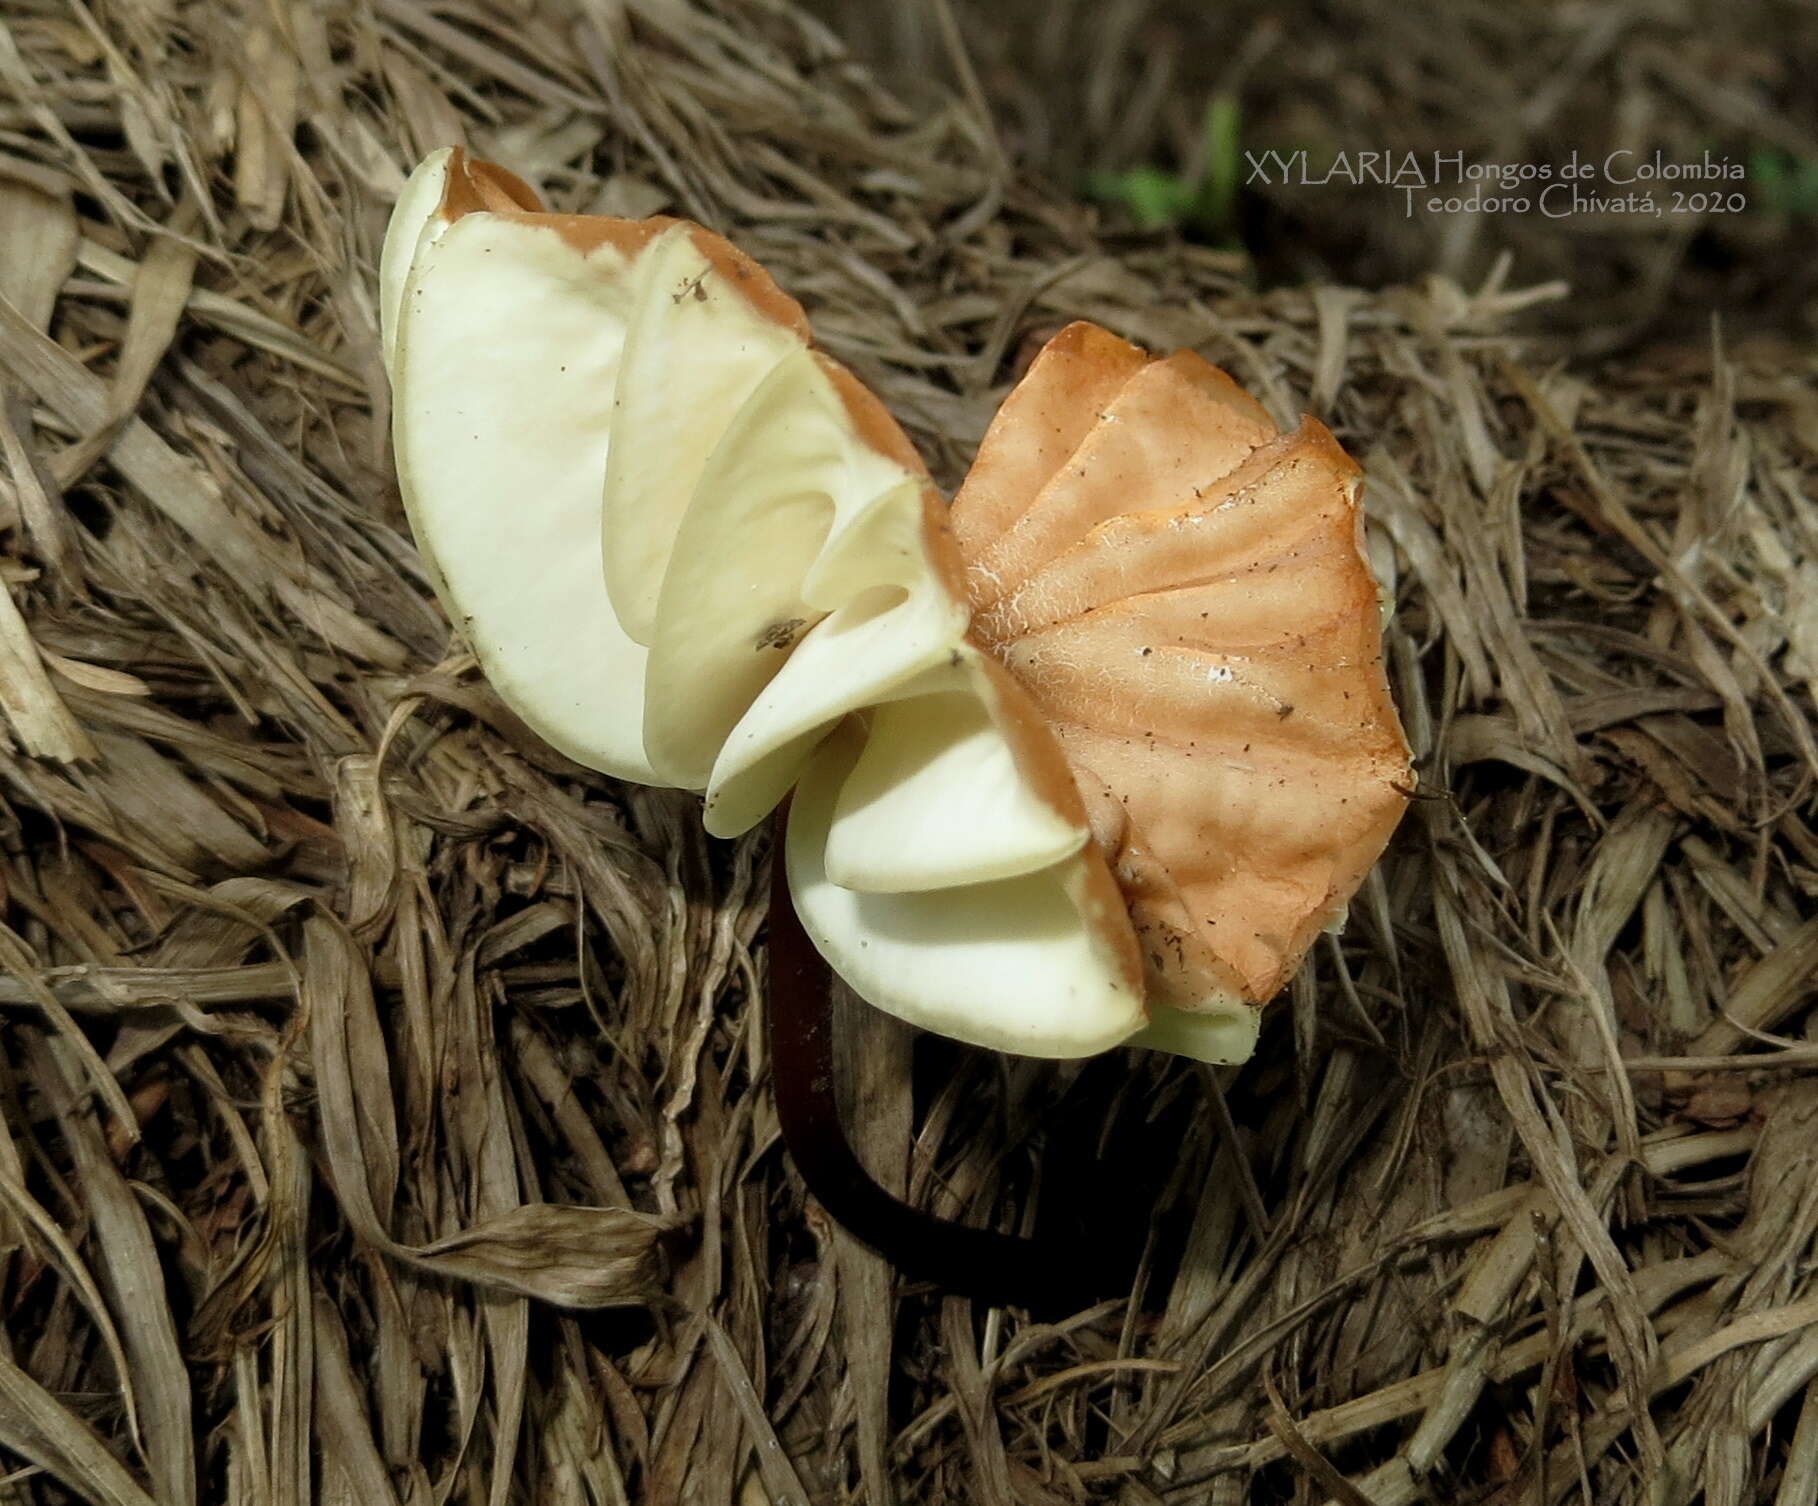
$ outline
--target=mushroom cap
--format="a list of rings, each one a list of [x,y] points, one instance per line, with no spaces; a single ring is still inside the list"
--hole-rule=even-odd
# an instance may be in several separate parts
[[[860,996],[917,1024],[975,1043],[1044,1057],[1087,1055],[1126,1040],[1216,1061],[1241,1060],[1255,1044],[1258,1012],[1356,890],[1403,810],[1410,763],[1382,670],[1378,594],[1362,549],[1358,469],[1313,419],[1285,435],[1231,379],[1188,351],[1159,359],[1084,323],[1052,340],[1002,406],[950,510],[879,400],[813,344],[804,314],[751,259],[697,224],[551,214],[510,174],[451,149],[425,160],[400,196],[385,245],[379,291],[400,487],[431,578],[498,694],[562,752],[617,777],[702,791],[709,831],[744,832],[793,791],[785,861],[805,932]]]
[[[1093,326],[1074,324],[1049,342],[1002,408],[952,506],[954,532],[964,550],[975,637],[1026,690],[1065,751],[1138,933],[1153,1007],[1200,1018],[1156,1018],[1155,1045],[1244,1030],[1239,1011],[1279,992],[1320,930],[1332,926],[1384,847],[1406,805],[1411,763],[1382,665],[1380,596],[1363,547],[1359,470],[1324,427],[1309,417],[1287,435],[1230,378],[1188,351],[1156,361]]]

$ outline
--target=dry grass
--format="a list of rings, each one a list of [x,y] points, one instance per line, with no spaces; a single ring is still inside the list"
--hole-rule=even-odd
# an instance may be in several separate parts
[[[1151,163],[1196,167],[1205,155],[1202,113],[1215,92],[1237,101],[1244,148],[1308,153],[1311,185],[1285,181],[1283,172],[1238,173],[1238,225],[1266,278],[1274,282],[1356,281],[1373,286],[1439,271],[1465,284],[1480,281],[1501,254],[1513,254],[1519,281],[1571,278],[1574,297],[1549,320],[1582,350],[1620,346],[1663,324],[1696,333],[1700,308],[1719,302],[1755,330],[1818,335],[1818,263],[1809,254],[1813,208],[1790,213],[1785,174],[1818,165],[1818,11],[1809,0],[1623,0],[1610,4],[1509,4],[1496,0],[1281,0],[1269,5],[1211,5],[1202,0],[950,0],[952,13],[1007,139],[1071,184],[1095,170]],[[1622,151],[1618,177],[1660,153],[1668,163],[1698,162],[1705,151],[1745,166],[1746,181],[1678,185],[1744,190],[1748,212],[1643,214],[1591,209],[1568,215],[1414,211],[1379,183],[1317,182],[1338,152],[1412,154],[1430,171],[1436,153],[1476,164],[1594,164]],[[805,0],[908,86],[952,73],[936,5],[880,6],[869,0]],[[1601,197],[1621,197],[1622,187],[1592,185]],[[1450,167],[1446,196],[1462,192]]]
[[[1818,401],[1797,355],[1712,341],[1594,365],[1516,333],[1521,310],[1564,291],[1451,284],[1248,293],[1235,259],[1170,243],[1103,244],[1081,210],[1017,168],[958,80],[937,111],[909,111],[784,0],[452,1],[221,8],[178,0],[21,0],[0,28],[1,541],[0,1284],[0,1503],[983,1502],[1558,1501],[1807,1505],[1818,1493],[1818,1047],[1807,1039],[1818,966],[1814,681],[1818,675]],[[412,160],[457,135],[541,183],[562,208],[683,212],[734,235],[807,304],[825,345],[876,386],[952,481],[1027,340],[1076,315],[1223,362],[1283,418],[1311,408],[1368,462],[1376,557],[1395,583],[1392,662],[1427,791],[1338,941],[1324,945],[1277,1009],[1257,1062],[1224,1080],[1144,1055],[1064,1071],[912,1042],[856,1012],[850,1075],[879,1172],[937,1211],[1006,1223],[1095,1187],[1085,1215],[1149,1225],[1139,1294],[1045,1327],[901,1285],[807,1204],[777,1143],[760,1037],[765,840],[709,845],[689,798],[619,787],[566,765],[505,714],[447,631],[403,529],[387,451],[371,282],[387,205]],[[1103,1188],[1079,1165],[1101,1147],[1121,1160]]]

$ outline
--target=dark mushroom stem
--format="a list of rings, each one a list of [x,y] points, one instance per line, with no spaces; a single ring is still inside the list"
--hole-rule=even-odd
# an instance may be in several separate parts
[[[995,1305],[1021,1307],[1044,1319],[1064,1316],[1105,1297],[1130,1291],[1133,1260],[1108,1259],[1105,1243],[1089,1239],[1061,1242],[1003,1234],[940,1218],[906,1204],[877,1184],[854,1153],[840,1118],[835,1076],[831,971],[802,928],[789,893],[783,857],[787,808],[775,817],[768,953],[768,1034],[776,1102],[783,1139],[806,1186],[834,1219],[910,1278]]]

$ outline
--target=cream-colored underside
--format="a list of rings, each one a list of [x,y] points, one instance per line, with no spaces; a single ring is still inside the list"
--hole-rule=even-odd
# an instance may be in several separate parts
[[[625,779],[703,790],[710,829],[727,836],[748,829],[794,789],[788,863],[805,929],[859,994],[915,1023],[975,1043],[1042,1056],[1088,1055],[1128,1038],[1146,1023],[1133,939],[1076,799],[1053,775],[1059,753],[1018,690],[986,670],[967,634],[970,608],[929,550],[927,479],[853,412],[830,364],[723,273],[694,227],[674,226],[624,252],[607,237],[584,244],[555,217],[478,211],[446,218],[444,184],[461,159],[438,153],[411,178],[394,217],[380,276],[399,476],[411,522],[451,617],[500,695],[546,739],[579,762]]]

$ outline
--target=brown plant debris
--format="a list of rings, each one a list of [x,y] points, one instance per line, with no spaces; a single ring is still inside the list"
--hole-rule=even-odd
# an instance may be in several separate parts
[[[1524,311],[1565,291],[1429,278],[1387,290],[1249,291],[1242,258],[1152,237],[1111,242],[987,120],[948,6],[931,7],[951,89],[912,111],[787,0],[470,0],[220,6],[193,0],[17,0],[0,24],[0,1071],[0,1501],[129,1503],[1100,1502],[1811,1502],[1818,1473],[1818,1090],[1814,687],[1818,677],[1818,448],[1808,360],[1784,345],[1707,343],[1590,359],[1522,335]],[[1139,1292],[1051,1325],[906,1287],[807,1203],[779,1147],[760,1042],[765,840],[708,844],[692,799],[611,785],[541,747],[492,696],[439,613],[403,527],[388,451],[372,281],[389,201],[420,154],[457,138],[524,173],[562,209],[690,215],[735,238],[808,307],[824,344],[884,396],[951,486],[1032,343],[1076,317],[1226,366],[1285,424],[1310,408],[1366,463],[1373,557],[1394,590],[1390,663],[1421,771],[1422,799],[1337,937],[1322,940],[1240,1074],[1130,1053],[1064,1070],[883,1035],[845,1061],[878,1175],[933,1212],[1019,1229],[1035,1218],[1147,1239]]]

